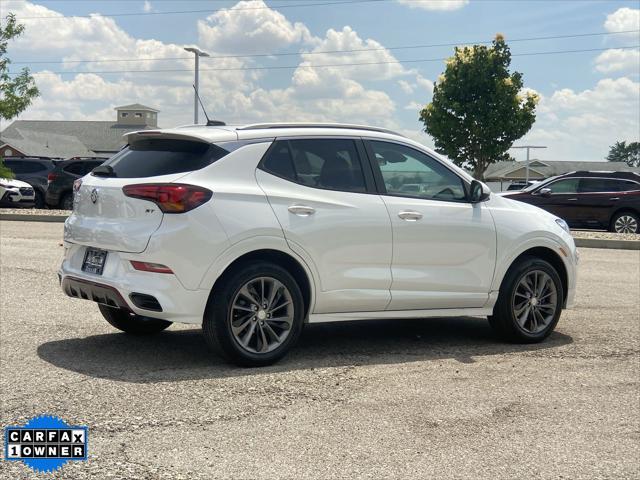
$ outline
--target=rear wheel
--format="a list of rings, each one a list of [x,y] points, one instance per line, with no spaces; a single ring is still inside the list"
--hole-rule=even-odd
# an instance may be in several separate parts
[[[637,214],[630,212],[622,212],[615,215],[612,220],[611,227],[611,232],[622,233],[640,233],[640,220]]]
[[[69,192],[69,193],[64,194],[60,202],[60,208],[66,210],[72,210],[73,208],[73,193]]]
[[[35,208],[40,209],[46,208],[45,207],[45,201],[44,196],[40,191],[36,190],[35,191]]]
[[[164,320],[137,315],[122,309],[113,308],[103,305],[99,305],[100,311],[109,324],[118,329],[129,334],[140,335],[153,334],[161,331],[170,326],[172,322]]]
[[[489,319],[491,325],[498,335],[509,341],[521,343],[533,343],[542,341],[553,331],[559,319],[561,313],[564,295],[562,284],[557,272],[552,265],[541,259],[527,256],[522,258],[510,268],[503,281],[493,315]]]
[[[217,353],[231,362],[241,366],[255,367],[273,364],[285,355],[297,341],[301,333],[304,316],[304,303],[300,289],[295,280],[287,270],[275,264],[264,262],[259,262],[250,266],[236,269],[222,280],[220,288],[213,292],[210,297],[203,321],[203,331],[206,342]]]

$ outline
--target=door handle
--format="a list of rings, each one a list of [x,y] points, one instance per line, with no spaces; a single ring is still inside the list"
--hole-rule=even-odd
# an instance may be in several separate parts
[[[614,201],[617,201],[621,199],[618,197],[613,197],[608,200]]]
[[[576,201],[579,199],[575,198],[568,198],[567,201]]]
[[[423,216],[420,212],[412,211],[402,211],[398,213],[398,217],[406,221],[416,221],[422,218]]]
[[[312,207],[301,205],[292,205],[287,208],[289,212],[298,216],[305,217],[309,216],[315,213],[315,209]]]

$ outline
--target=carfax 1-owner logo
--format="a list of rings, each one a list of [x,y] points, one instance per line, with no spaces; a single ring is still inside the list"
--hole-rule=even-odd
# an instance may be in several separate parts
[[[88,430],[87,426],[70,426],[63,420],[54,416],[40,416],[32,419],[23,426],[11,426],[5,427],[4,459],[8,461],[21,461],[37,472],[52,472],[58,470],[69,461],[87,460]]]

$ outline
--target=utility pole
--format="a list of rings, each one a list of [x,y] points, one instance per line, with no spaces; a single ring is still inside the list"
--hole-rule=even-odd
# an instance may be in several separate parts
[[[517,149],[526,149],[526,180],[528,186],[529,178],[529,171],[530,153],[530,149],[541,149],[548,148],[545,146],[541,146],[526,145],[522,146],[513,146],[510,148]]]
[[[199,77],[199,57],[209,57],[209,54],[195,47],[186,47],[183,49],[189,52],[194,53],[195,59],[195,75],[194,84],[195,88],[194,97],[194,124],[198,124],[198,99]]]

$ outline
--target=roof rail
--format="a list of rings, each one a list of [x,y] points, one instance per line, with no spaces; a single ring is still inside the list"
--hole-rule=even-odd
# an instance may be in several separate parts
[[[351,129],[371,131],[396,135],[405,137],[404,135],[385,128],[359,125],[353,124],[323,123],[260,123],[256,124],[253,124],[237,127],[237,130],[248,130],[269,129],[292,128],[321,128],[344,129]]]

